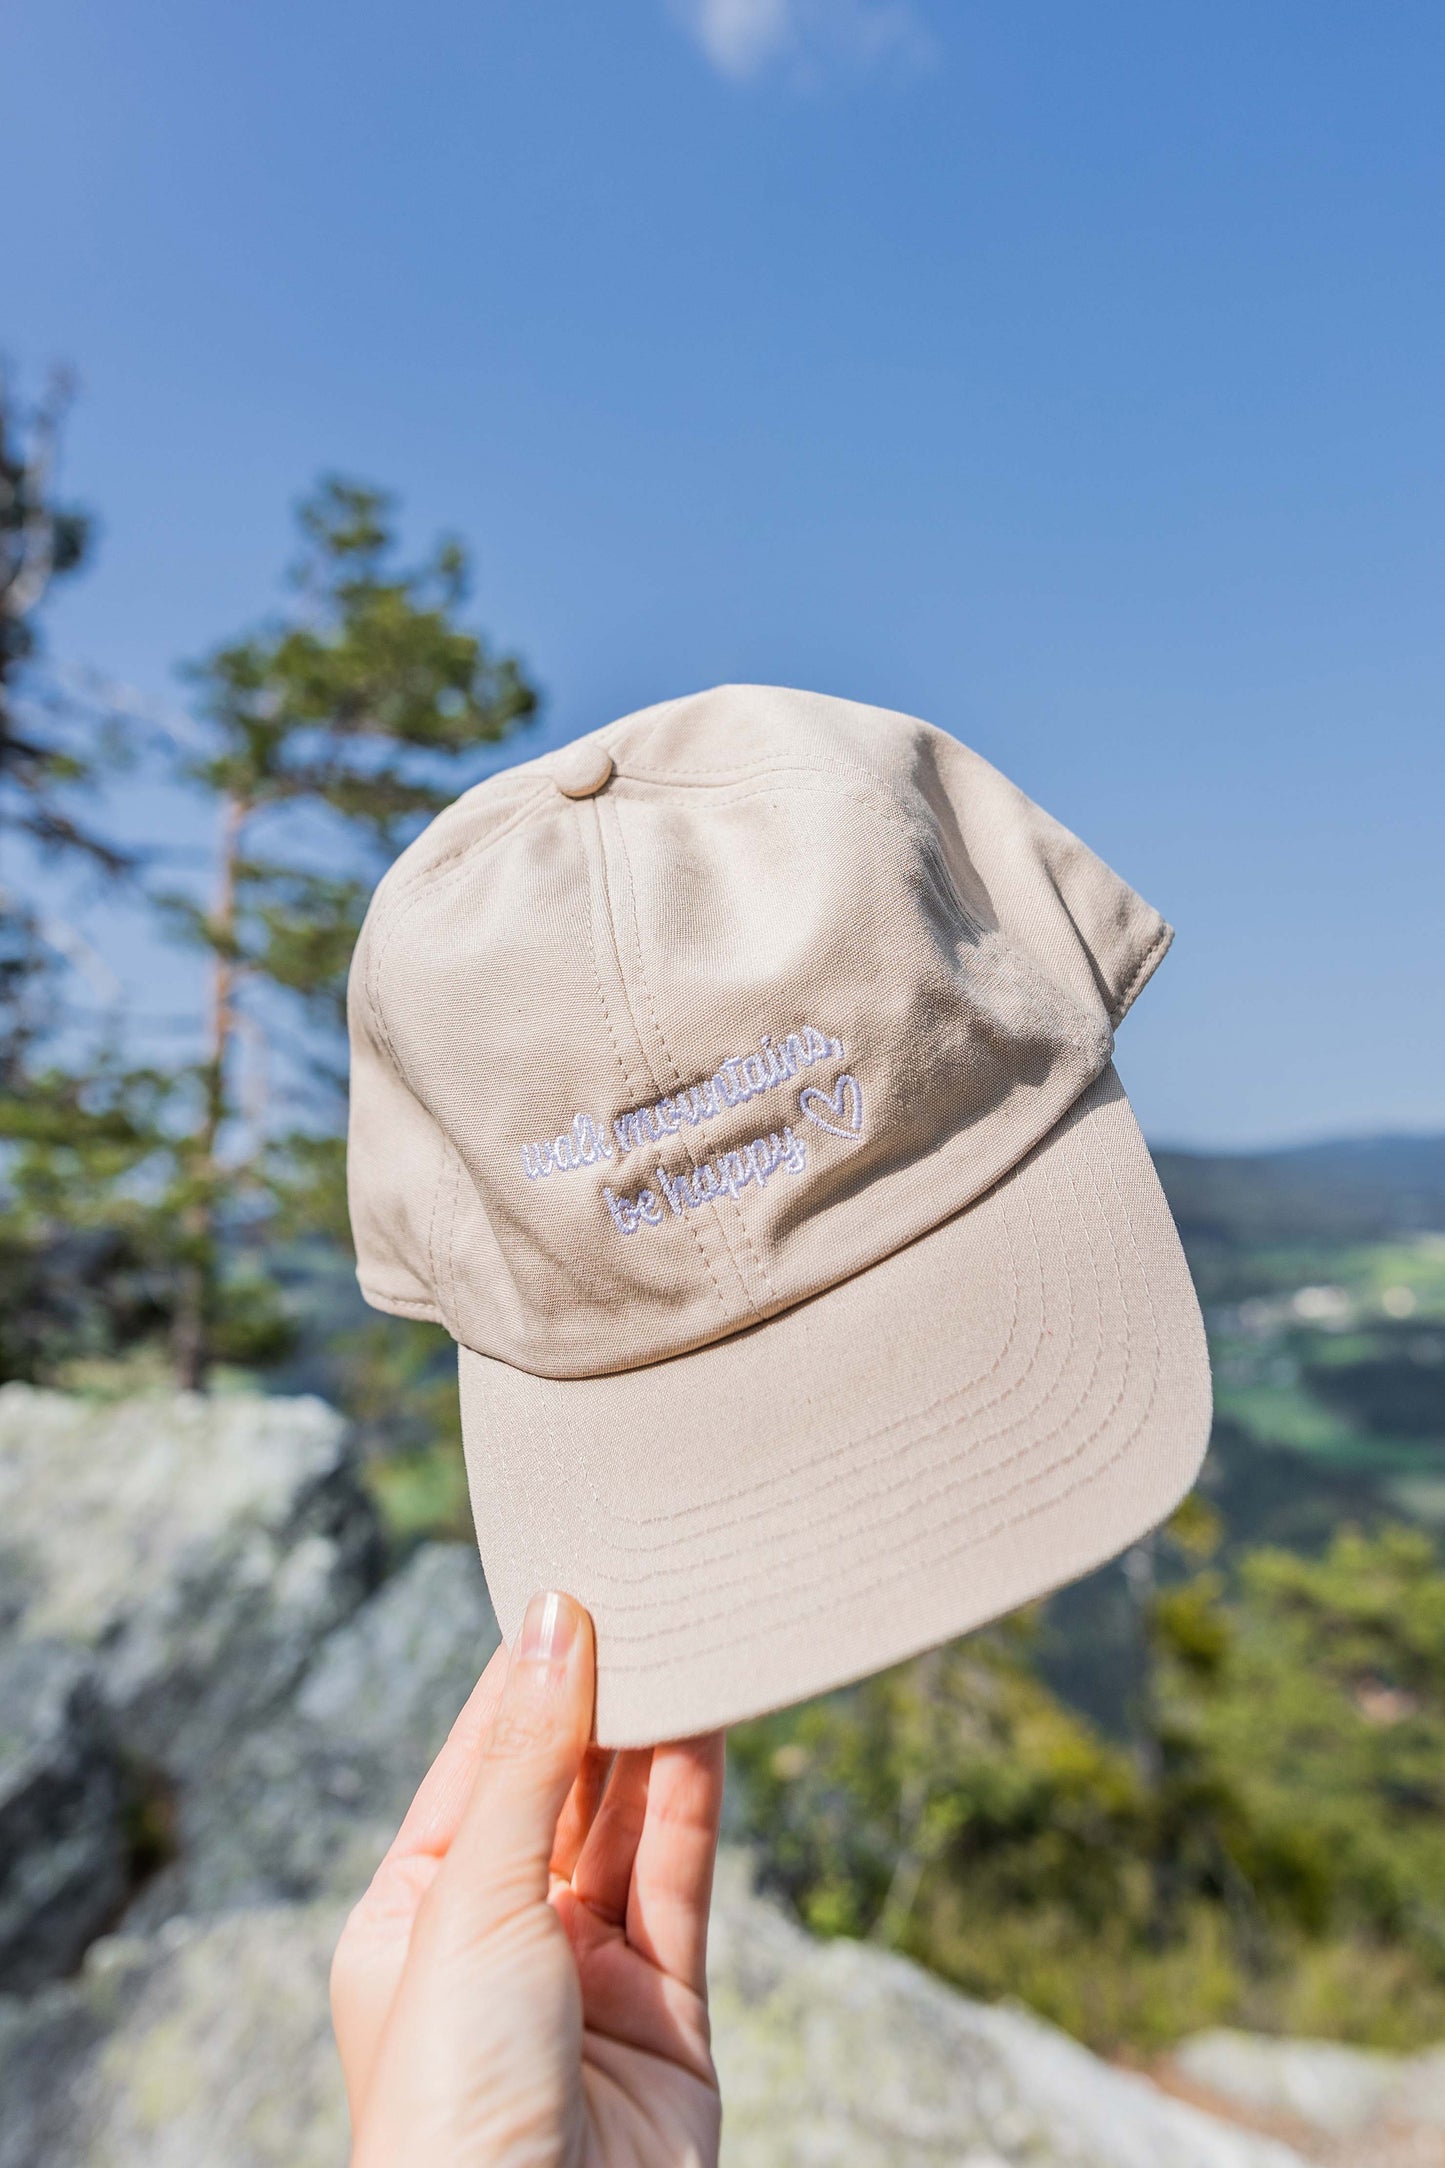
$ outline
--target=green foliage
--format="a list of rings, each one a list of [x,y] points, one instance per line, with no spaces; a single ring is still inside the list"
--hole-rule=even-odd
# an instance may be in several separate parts
[[[1137,1817],[1137,1782],[1128,1761],[1068,1713],[1031,1674],[1016,1636],[1001,1631],[941,1650],[801,1711],[769,1719],[738,1734],[734,1751],[754,1790],[758,1820],[767,1830],[770,1874],[815,1925],[841,1932],[905,1934],[925,1884],[957,1869],[976,1899],[987,1884],[996,1900],[1048,1905],[1066,1892],[1082,1913],[1105,1917],[1118,1899],[1113,1875],[1125,1832]]]
[[[295,606],[279,623],[219,648],[188,670],[208,744],[179,762],[183,775],[231,808],[231,828],[218,901],[207,911],[173,898],[196,940],[243,975],[297,995],[322,1022],[335,1026],[342,1018],[346,966],[375,875],[407,837],[478,776],[477,751],[502,741],[535,713],[537,698],[514,657],[494,655],[480,636],[457,622],[470,584],[467,558],[459,542],[445,539],[418,569],[397,566],[393,501],[383,493],[333,476],[324,480],[298,510],[303,550],[291,580]],[[329,816],[308,847],[286,815]]]
[[[225,1213],[240,1189],[268,1199],[278,1227],[298,1220],[339,1230],[344,1215],[343,1168],[337,1137],[343,1088],[345,975],[371,885],[401,840],[475,776],[477,748],[497,743],[533,713],[537,701],[514,659],[493,657],[480,637],[455,621],[467,589],[467,559],[455,540],[441,543],[420,570],[397,567],[391,501],[380,492],[331,477],[300,508],[303,556],[292,578],[294,609],[275,626],[219,648],[191,670],[206,747],[181,758],[183,779],[221,800],[221,842],[212,902],[206,908],[181,895],[165,899],[183,934],[211,956],[211,1049],[198,1074],[204,1106],[186,1179],[191,1193],[175,1217],[174,1339],[181,1378],[200,1384],[231,1326],[235,1292],[224,1271]],[[298,1012],[308,1072],[322,1090],[309,1127],[279,1120],[270,1101],[271,1077],[287,1047],[286,1003]]]
[[[83,1370],[88,1382],[167,1333],[174,1317],[176,1271],[194,1260],[186,1244],[198,1197],[208,1195],[208,1173],[198,1162],[194,1139],[203,1115],[194,1068],[170,1073],[101,1061],[80,1076],[57,1068],[27,1073],[0,1094],[0,1135],[6,1146],[0,1197],[0,1377],[63,1383]],[[242,1184],[227,1199],[227,1239],[218,1262],[215,1360],[249,1367],[270,1365],[289,1351],[294,1335],[280,1291],[260,1265],[246,1225],[261,1201]]]
[[[357,1328],[333,1334],[325,1351],[322,1381],[328,1397],[344,1410],[354,1424],[370,1487],[391,1540],[402,1549],[419,1538],[471,1539],[472,1527],[461,1436],[455,1345],[443,1327],[420,1321],[373,1317]]]
[[[1202,1763],[1234,1772],[1253,1851],[1239,1862],[1263,1903],[1307,1930],[1387,1934],[1445,1976],[1445,1580],[1432,1542],[1421,1531],[1396,1528],[1369,1539],[1346,1530],[1319,1561],[1271,1550],[1254,1553],[1242,1563],[1239,1594],[1228,1607],[1216,1596],[1211,1607],[1228,1650],[1210,1691],[1177,1682],[1169,1689],[1179,1728]],[[1171,1619],[1162,1626],[1166,1658],[1179,1665]]]
[[[305,797],[325,801],[347,820],[363,820],[394,841],[403,822],[439,809],[451,796],[450,784],[409,777],[399,754],[408,747],[455,757],[500,739],[535,710],[536,699],[513,657],[493,658],[480,637],[454,622],[470,585],[467,559],[459,542],[448,540],[416,571],[395,567],[394,502],[383,493],[331,476],[299,508],[304,554],[292,578],[301,614],[262,634],[219,648],[194,671],[203,711],[220,735],[214,751],[194,766],[206,787],[255,805]],[[371,741],[377,758],[364,766],[351,757],[359,741]]]
[[[152,1331],[157,1315],[139,1191],[113,1214],[100,1201],[125,1189],[147,1154],[146,1137],[162,1083],[145,1071],[128,1074],[104,1048],[62,1063],[56,1050],[68,1020],[65,948],[75,933],[8,885],[0,888],[0,1378],[53,1375],[65,1360],[108,1353],[117,1340]],[[80,816],[85,797],[121,751],[113,718],[70,692],[46,667],[41,618],[54,586],[79,571],[89,553],[93,529],[87,515],[56,497],[55,472],[70,386],[58,375],[38,405],[26,408],[9,382],[0,376],[0,846],[13,884],[19,843],[59,866],[116,878],[132,870],[134,860]]]
[[[1100,2047],[1155,2047],[1189,2029],[1222,2020],[1282,2029],[1297,2025],[1379,2044],[1417,2044],[1445,2028],[1445,1572],[1427,1536],[1393,1528],[1371,1538],[1345,1531],[1320,1560],[1269,1550],[1248,1555],[1232,1582],[1210,1567],[1164,1587],[1146,1603],[1151,1675],[1132,1746],[1113,1744],[1056,1701],[1029,1667],[1027,1642],[1014,1631],[985,1634],[802,1709],[743,1728],[733,1739],[749,1832],[763,1849],[767,1877],[817,1930],[866,1935],[900,1947],[976,1994],[1015,1994]]]
[[[102,1074],[83,1079],[56,1070],[11,1073],[0,1097],[0,1135],[6,1143],[5,1177],[0,1196],[0,1379],[53,1377],[67,1360],[109,1354],[117,1341],[139,1338],[155,1328],[159,1314],[132,1214],[109,1210],[108,1201],[143,1161],[146,1115],[126,1080]]]
[[[413,1451],[390,1451],[375,1456],[366,1464],[365,1483],[376,1505],[389,1543],[402,1553],[422,1541],[472,1541],[474,1537],[465,1467],[459,1441],[454,1445],[442,1439]],[[453,1375],[452,1398],[456,1395]]]
[[[76,795],[93,780],[109,747],[102,717],[42,677],[41,611],[55,583],[76,574],[90,552],[94,532],[88,515],[55,495],[55,472],[70,386],[58,373],[37,405],[25,407],[12,384],[0,373],[0,834],[23,835],[50,855],[81,857],[114,873],[124,866],[127,856],[76,815]]]
[[[1390,1241],[1324,1249],[1279,1248],[1238,1255],[1228,1288],[1208,1315],[1216,1387],[1215,1465],[1224,1485],[1219,1498],[1232,1527],[1293,1545],[1314,1543],[1344,1516],[1366,1521],[1410,1515],[1445,1529],[1445,1234],[1403,1231]]]
[[[5,1374],[52,1378],[164,1337],[180,1382],[200,1387],[217,1361],[265,1368],[289,1352],[296,1334],[284,1292],[261,1263],[262,1247],[304,1234],[347,1243],[344,1179],[344,1008],[347,965],[372,885],[399,844],[479,774],[479,754],[529,719],[537,700],[514,658],[496,655],[459,620],[469,572],[460,544],[444,540],[418,569],[398,565],[392,501],[378,491],[331,477],[299,509],[302,550],[282,619],[216,650],[190,670],[200,736],[175,755],[174,774],[221,816],[210,901],[175,893],[156,899],[176,932],[209,959],[208,1018],[197,1018],[198,1057],[161,1073],[105,1063],[88,1075],[36,1067],[44,963],[29,920],[14,918],[0,954],[10,1053],[0,1115],[0,1291],[11,1296],[0,1356]],[[10,504],[16,597],[39,593],[27,566],[77,563],[85,528],[45,503],[38,465],[0,459],[0,573]],[[59,837],[56,791],[83,778],[84,763],[31,756],[13,736],[0,741],[0,792],[9,778],[20,821],[38,839]],[[9,641],[16,660],[35,652],[28,629]]]
[[[1445,1430],[1445,1324],[1414,1321],[1382,1321],[1369,1333],[1353,1337],[1356,1343],[1345,1350],[1329,1349],[1302,1366],[1302,1381],[1319,1399],[1353,1423],[1386,1436],[1440,1441]]]

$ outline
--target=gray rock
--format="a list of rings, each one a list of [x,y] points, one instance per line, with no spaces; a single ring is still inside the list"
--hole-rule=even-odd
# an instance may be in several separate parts
[[[90,1941],[114,1922],[125,1892],[126,1856],[122,1823],[123,1785],[116,1746],[84,1656],[52,1641],[0,1643],[0,1989],[22,1991],[75,1964]]]
[[[342,2168],[347,2152],[347,2117],[327,2019],[327,1973],[341,1914],[296,1907],[236,1914],[202,1927],[176,1920],[150,1940],[113,1939],[93,1948],[81,1979],[52,1986],[27,2004],[0,2005],[0,2168],[238,2168]]]
[[[724,2168],[1110,2168],[1301,2168],[1295,2154],[1161,2096],[1143,2080],[1118,2073],[1033,2018],[970,2004],[904,1961],[855,1944],[818,1945],[749,1890],[744,1863],[728,1858],[718,1884],[712,1966],[716,2045],[725,2101]],[[343,1907],[321,1904],[237,1913],[206,1923],[174,1921],[155,1938],[99,1944],[81,1976],[25,2006],[0,2007],[0,2168],[340,2168],[346,2153],[346,2118],[326,2013],[326,1974]]]
[[[0,1391],[0,1860],[0,1984],[23,1987],[65,1971],[119,1908],[133,1854],[126,1822],[159,1799],[182,1827],[237,1744],[290,1700],[321,1639],[352,1612],[378,1577],[381,1556],[377,1521],[354,1476],[341,1419],[319,1402],[160,1395],[108,1406],[10,1384]]]
[[[973,2004],[903,1959],[854,1942],[817,1943],[748,1888],[744,1861],[724,1858],[713,1916],[711,1962],[715,2048],[724,2099],[725,2168],[1301,2168],[1297,2154],[1164,2096],[1145,2080],[1114,2070],[1058,2031],[1021,2011]]]
[[[1273,2038],[1221,2028],[1197,2035],[1181,2044],[1170,2061],[1187,2080],[1228,2104],[1255,2114],[1285,2117],[1331,2137],[1347,2137],[1388,2125],[1445,2133],[1445,2048],[1403,2057],[1318,2040]]]
[[[91,1652],[99,1689],[132,1756],[153,1762],[176,1780],[204,1776],[209,1761],[246,1724],[290,1692],[323,1634],[352,1611],[380,1572],[376,1520],[355,1479],[341,1418],[319,1401],[166,1394],[103,1405],[13,1384],[0,1389],[0,1576],[13,1632],[65,1642]]]
[[[427,1544],[347,1622],[323,1640],[293,1699],[274,1721],[241,1736],[182,1804],[178,1866],[142,1898],[131,1925],[150,1923],[170,1911],[195,1913],[336,1893],[350,1898],[363,1886],[500,1637],[475,1550],[470,1544]]]

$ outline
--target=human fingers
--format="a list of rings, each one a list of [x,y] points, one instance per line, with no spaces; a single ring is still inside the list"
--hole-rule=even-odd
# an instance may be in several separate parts
[[[581,1768],[560,1814],[550,1866],[550,1876],[563,1880],[569,1879],[587,1840],[609,1781],[613,1760],[612,1752],[590,1744],[584,1755]]]
[[[707,1929],[721,1814],[725,1765],[725,1740],[721,1732],[658,1747],[653,1751],[644,1822],[637,1847],[626,1914],[627,1941],[657,1967],[698,1994],[704,1994]]]
[[[499,1644],[450,1730],[448,1738],[426,1774],[386,1855],[386,1860],[416,1852],[442,1856],[452,1840],[474,1786],[482,1752],[499,1704],[507,1674],[508,1652],[505,1644]]]
[[[505,1647],[493,1654],[420,1786],[394,1840],[343,1928],[331,1967],[331,2008],[348,2097],[355,2112],[402,1974],[417,1909],[448,1846],[474,1784],[483,1743],[502,1692],[507,1660]]]
[[[652,1749],[620,1751],[588,1838],[571,1875],[573,1894],[595,1914],[616,1927],[625,1921],[634,1861],[645,1820]]]
[[[530,1904],[544,1901],[560,1814],[581,1768],[590,1737],[595,1680],[594,1645],[590,1617],[569,1595],[553,1592],[532,1598],[518,1634],[490,1733],[484,1744],[472,1793],[417,1925],[419,1933],[444,1919],[450,1941],[474,1944]]]
[[[482,1748],[500,1700],[508,1661],[506,1647],[499,1647],[455,1724],[444,1747],[423,1782],[378,1873],[380,1884],[369,1896],[371,1912],[395,1911],[397,1898],[430,1882],[413,1867],[418,1854],[438,1859],[448,1848],[475,1781]],[[613,1758],[609,1751],[590,1745],[560,1817],[549,1872],[563,1879],[569,1878],[588,1835],[608,1781]],[[404,1944],[392,1967],[393,1983],[404,1955]],[[407,1932],[415,1905],[414,1897],[406,1917]]]

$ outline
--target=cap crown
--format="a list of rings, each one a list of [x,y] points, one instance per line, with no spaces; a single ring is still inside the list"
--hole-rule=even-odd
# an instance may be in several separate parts
[[[984,761],[937,728],[889,711],[774,687],[726,687],[643,711],[595,734],[613,764],[591,796],[563,795],[578,773],[575,749],[522,765],[471,791],[434,822],[383,879],[352,967],[351,1210],[363,1291],[377,1307],[440,1320],[462,1344],[544,1376],[590,1376],[671,1356],[744,1328],[873,1264],[977,1198],[1047,1133],[1110,1059],[1113,1028],[1169,943],[1169,928],[1115,874]]]

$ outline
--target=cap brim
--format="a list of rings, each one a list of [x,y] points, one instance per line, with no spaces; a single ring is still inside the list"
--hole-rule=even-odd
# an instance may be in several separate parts
[[[598,1642],[597,1738],[611,1748],[691,1735],[814,1695],[965,1632],[1090,1570],[1156,1526],[1191,1486],[1211,1424],[1208,1361],[1196,1297],[1159,1181],[1118,1079],[1110,1068],[1036,1149],[982,1199],[881,1263],[755,1328],[665,1363],[586,1380],[547,1380],[461,1348],[461,1407],[473,1506],[489,1587],[509,1640],[533,1591],[562,1587],[592,1612]]]

